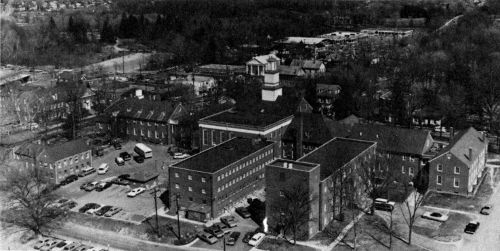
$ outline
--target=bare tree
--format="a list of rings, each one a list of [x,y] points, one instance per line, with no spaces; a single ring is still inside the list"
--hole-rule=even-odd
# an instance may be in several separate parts
[[[276,205],[275,210],[280,212],[279,221],[283,231],[283,235],[286,240],[287,236],[287,233],[291,232],[293,242],[288,241],[294,245],[296,244],[296,239],[303,236],[299,236],[301,230],[308,230],[308,228],[303,226],[317,219],[311,218],[311,205],[319,198],[310,195],[308,189],[301,186],[295,186],[292,188],[282,191],[282,196],[280,202]]]
[[[360,179],[364,188],[364,192],[369,196],[372,201],[370,209],[370,214],[374,215],[374,205],[375,199],[380,197],[387,193],[389,186],[393,183],[395,179],[393,170],[388,170],[394,166],[394,158],[387,158],[380,154],[376,156],[375,164],[371,163],[362,163],[360,168],[358,169],[358,173],[361,179]]]
[[[424,199],[424,195],[418,191],[413,187],[405,185],[405,192],[409,195],[405,201],[399,205],[400,210],[402,214],[406,224],[407,224],[409,233],[408,234],[408,244],[411,245],[412,235],[414,224],[417,217],[417,211],[420,207]],[[407,182],[403,184],[409,184]]]
[[[50,181],[51,174],[46,170],[35,165],[29,167],[9,170],[6,174],[6,180],[1,187],[8,195],[7,203],[4,206],[2,212],[2,218],[24,229],[33,231],[37,235],[47,231],[56,226],[60,221],[63,211],[53,206],[58,198],[55,194],[52,183]]]

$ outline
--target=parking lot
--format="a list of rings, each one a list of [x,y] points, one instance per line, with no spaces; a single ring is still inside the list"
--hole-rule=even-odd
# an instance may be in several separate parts
[[[124,186],[114,184],[110,187],[100,192],[94,190],[89,192],[80,189],[81,185],[89,182],[96,181],[108,180],[123,174],[131,174],[135,172],[156,172],[160,174],[159,179],[160,184],[166,180],[167,166],[175,162],[167,152],[167,146],[149,144],[148,146],[153,150],[153,157],[145,159],[143,163],[137,163],[133,158],[125,163],[123,166],[118,166],[115,162],[115,158],[122,152],[127,152],[133,156],[137,155],[133,150],[136,142],[129,141],[122,143],[122,149],[116,150],[112,146],[105,148],[104,155],[93,159],[93,167],[97,169],[101,163],[107,163],[109,166],[109,171],[105,174],[100,175],[95,172],[84,177],[80,177],[77,181],[64,186],[58,189],[58,193],[63,197],[76,201],[79,204],[71,210],[76,211],[87,203],[96,203],[102,205],[109,205],[119,207],[123,209],[120,213],[116,214],[113,218],[130,221],[138,223],[147,217],[154,214],[154,197],[148,190],[140,194],[133,198],[127,197],[127,192],[139,185],[131,183],[130,185]],[[164,206],[158,199],[158,205],[160,209]]]

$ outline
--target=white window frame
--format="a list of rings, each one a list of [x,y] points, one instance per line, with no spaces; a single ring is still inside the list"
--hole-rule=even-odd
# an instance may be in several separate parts
[[[460,167],[459,166],[455,166],[454,169],[454,174],[460,174]]]
[[[403,164],[401,167],[401,170],[402,174],[405,174],[405,168]]]
[[[179,183],[178,185],[176,182],[175,187],[176,189],[180,189]]]
[[[201,178],[202,183],[206,183],[206,178],[204,177]]]
[[[190,186],[188,186],[188,191],[191,192],[192,192],[192,187]]]
[[[206,194],[206,193],[205,189],[201,189],[202,194]]]
[[[206,129],[203,129],[202,132],[202,143],[203,145],[207,145],[205,134],[208,133]]]
[[[173,175],[175,175],[175,178],[179,178],[179,174],[177,172]]]
[[[408,172],[409,176],[414,176],[413,166],[412,168],[410,165]]]
[[[190,175],[188,175],[188,180],[192,180],[192,176]]]
[[[437,164],[436,168],[438,172],[442,172],[443,170],[443,165],[441,164]]]
[[[458,178],[454,178],[453,185],[454,188],[459,188],[460,186],[460,182]],[[458,182],[458,186],[457,184]]]
[[[438,185],[442,185],[442,176],[441,175],[437,175],[436,178],[436,184]]]

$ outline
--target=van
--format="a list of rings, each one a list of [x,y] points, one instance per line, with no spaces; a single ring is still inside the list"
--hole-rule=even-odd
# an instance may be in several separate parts
[[[79,174],[80,177],[82,177],[90,174],[96,171],[94,167],[89,166],[81,170],[81,172]]]
[[[108,172],[109,167],[107,163],[102,163],[98,168],[97,173],[100,174],[104,174]]]
[[[393,210],[395,206],[395,202],[389,201],[387,199],[377,198],[374,202],[374,208],[378,210],[390,211],[394,211]]]

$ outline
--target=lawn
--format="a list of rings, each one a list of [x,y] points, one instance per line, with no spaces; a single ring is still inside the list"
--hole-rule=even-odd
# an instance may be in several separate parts
[[[257,248],[263,250],[284,251],[316,251],[317,249],[308,246],[300,245],[298,244],[294,245],[285,240],[281,240],[268,238],[265,238],[258,246]]]
[[[353,213],[357,215],[360,212],[357,210],[352,210],[346,209],[344,212],[345,216],[343,221],[335,220],[331,221],[326,227],[324,230],[318,233],[312,238],[309,240],[314,241],[319,241],[324,245],[328,245],[333,242],[345,227],[346,226],[351,222]]]
[[[450,212],[448,215],[449,219],[445,222],[441,223],[421,218],[417,219],[417,221],[414,227],[414,232],[434,239],[440,241],[446,242],[455,241],[459,241],[463,232],[465,226],[472,218],[464,214]]]
[[[450,194],[443,194],[432,191],[428,193],[426,197],[423,205],[456,210],[471,212],[476,213],[487,203],[493,192],[492,187],[490,183],[490,176],[489,172],[485,172],[484,180],[480,186],[475,196],[470,198],[458,195]]]

